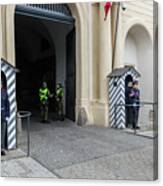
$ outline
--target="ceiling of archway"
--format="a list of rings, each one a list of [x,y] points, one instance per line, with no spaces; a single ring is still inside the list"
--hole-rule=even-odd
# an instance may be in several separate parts
[[[61,22],[67,24],[74,24],[75,20],[71,14],[71,12],[67,4],[26,4],[22,5],[16,5],[16,8],[15,13],[27,16],[34,17],[41,19],[44,18],[42,19],[50,20],[56,22]]]

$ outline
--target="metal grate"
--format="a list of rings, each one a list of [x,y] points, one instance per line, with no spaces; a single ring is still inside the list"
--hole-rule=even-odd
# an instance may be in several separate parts
[[[35,9],[39,9],[50,12],[54,12],[60,14],[68,16],[71,16],[71,13],[68,6],[65,4],[26,4],[25,6],[31,7]]]

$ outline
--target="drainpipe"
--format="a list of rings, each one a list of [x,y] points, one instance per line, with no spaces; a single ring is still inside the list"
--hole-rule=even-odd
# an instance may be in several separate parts
[[[111,11],[113,12],[111,12],[112,20],[112,45],[113,49],[112,58],[112,70],[114,69],[115,65],[115,58],[117,46],[116,47],[117,43],[118,29],[119,24],[120,8],[124,11],[126,10],[126,6],[125,6],[124,2],[120,2],[116,3],[115,4],[113,3]],[[112,18],[116,17],[116,20],[115,20]]]
[[[112,31],[112,45],[113,49],[112,56],[112,70],[114,69],[115,65],[115,58],[116,50],[117,40],[118,30],[119,22],[120,8],[120,3],[119,1],[115,9],[114,5],[113,4],[112,16],[115,15],[115,10],[117,14],[116,16],[115,25],[115,30],[114,27],[114,21],[113,19],[112,26],[113,26]]]

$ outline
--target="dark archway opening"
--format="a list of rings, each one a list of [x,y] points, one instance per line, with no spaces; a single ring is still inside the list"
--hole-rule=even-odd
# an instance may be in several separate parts
[[[7,79],[5,74],[2,70],[1,73],[1,89],[5,89],[7,92]],[[5,141],[5,147],[7,150],[7,145],[8,147],[7,142],[7,126],[6,128],[6,132],[5,130],[6,135],[4,136],[6,136]]]
[[[39,17],[34,14],[29,8],[22,8],[18,7],[15,16],[15,28],[16,50],[16,65],[19,70],[20,68],[20,73],[17,77],[17,96],[18,110],[28,110],[32,111],[33,115],[40,114],[40,108],[39,100],[38,91],[43,81],[46,81],[51,92],[54,93],[56,88],[56,84],[59,83],[63,84],[65,94],[64,101],[64,113],[66,117],[72,120],[75,120],[75,43],[75,34],[74,23],[68,23],[63,22],[63,16],[61,16],[61,19],[57,17],[57,22],[55,19],[55,15],[51,12],[51,16],[50,21],[48,15],[46,15],[44,10],[36,9],[40,11]],[[50,101],[49,111],[52,113],[55,113],[55,98],[52,98]],[[42,11],[44,16],[40,17]],[[64,45],[60,42],[62,38],[64,38],[62,42]],[[73,37],[71,33],[73,32]]]
[[[7,88],[7,81],[6,76],[2,70],[1,72],[1,84],[2,88],[8,89]]]
[[[39,100],[38,91],[43,81],[46,81],[50,90],[55,90],[55,75],[56,71],[55,64],[55,47],[49,41],[49,36],[46,30],[40,20],[33,19],[23,16],[15,15],[16,33],[16,65],[19,70],[20,68],[20,73],[17,77],[17,94],[18,110],[30,110],[33,112],[39,110]]]
[[[133,77],[131,75],[127,75],[125,79],[125,101],[126,107],[125,105],[125,110],[126,118],[125,116],[126,120],[126,127],[130,127],[129,126],[131,123],[131,118],[130,120],[131,116],[131,109],[129,108],[132,108],[128,105],[129,103],[127,102],[129,102],[128,98],[129,100],[128,95],[128,84],[129,82],[133,82]]]
[[[127,75],[125,79],[125,87],[127,88],[129,82],[133,82],[133,77],[131,75]]]

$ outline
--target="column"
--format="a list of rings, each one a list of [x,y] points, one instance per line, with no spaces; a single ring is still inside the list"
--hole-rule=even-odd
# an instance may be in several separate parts
[[[107,86],[108,88],[107,76],[111,71],[112,57],[111,32],[111,21],[110,10],[106,21],[104,21],[104,9],[105,3],[100,3],[99,20],[99,53],[100,51],[99,58],[99,108],[101,111],[101,113],[104,113],[103,118],[104,125],[107,126],[108,124],[108,93]]]

